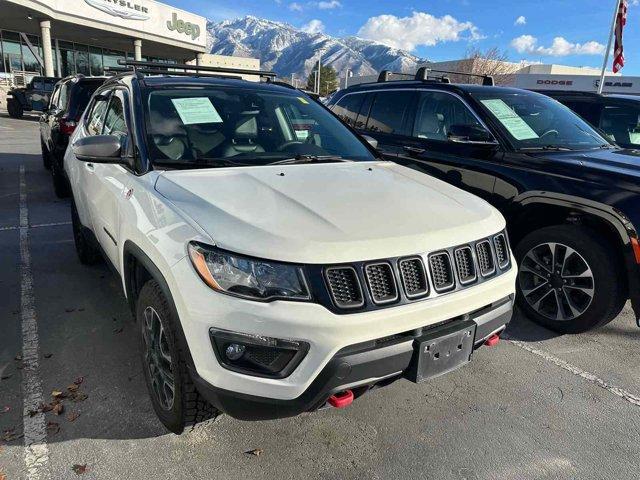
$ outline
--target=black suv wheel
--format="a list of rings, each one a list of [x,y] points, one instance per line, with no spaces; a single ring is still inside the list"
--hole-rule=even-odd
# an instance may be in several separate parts
[[[529,318],[548,328],[561,333],[579,333],[607,324],[619,314],[624,305],[626,297],[624,289],[618,281],[622,273],[612,246],[601,240],[594,230],[579,226],[562,225],[543,228],[528,235],[519,243],[515,251],[519,266],[517,285],[519,303]]]
[[[50,170],[51,170],[51,157],[47,147],[45,143],[41,140],[41,148],[43,165],[45,169]]]
[[[177,434],[182,433],[185,428],[218,416],[218,411],[199,394],[194,385],[189,374],[183,353],[177,341],[176,326],[177,321],[159,284],[151,279],[143,287],[139,295],[136,308],[136,319],[140,330],[143,370],[145,379],[155,412],[167,429]]]
[[[8,99],[7,104],[7,110],[10,117],[14,118],[19,119],[23,117],[24,111],[22,105],[15,99]]]

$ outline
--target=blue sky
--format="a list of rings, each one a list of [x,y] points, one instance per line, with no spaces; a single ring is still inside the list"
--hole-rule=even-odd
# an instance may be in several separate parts
[[[506,51],[511,61],[528,60],[582,66],[601,67],[615,0],[407,0],[235,0],[231,1],[207,0],[164,0],[165,2],[200,14],[216,21],[250,15],[287,22],[297,27],[301,27],[335,36],[358,35],[410,50],[417,55],[436,61],[461,58],[470,46],[484,50],[495,46]],[[625,36],[626,67],[623,74],[640,76],[640,0],[630,0],[629,16]]]

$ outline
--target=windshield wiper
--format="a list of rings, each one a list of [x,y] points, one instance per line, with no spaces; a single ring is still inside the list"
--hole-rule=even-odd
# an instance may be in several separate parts
[[[346,159],[340,156],[328,155],[321,156],[315,155],[305,155],[299,154],[294,157],[269,163],[268,165],[284,165],[289,164],[312,163],[335,162],[352,162],[353,160]]]
[[[519,151],[574,151],[571,148],[554,145],[543,145],[545,146],[526,147],[522,147],[517,150]]]
[[[177,169],[194,169],[215,168],[232,167],[251,166],[249,164],[223,159],[197,159],[199,160],[177,161],[157,161],[153,164],[157,167],[167,167]]]

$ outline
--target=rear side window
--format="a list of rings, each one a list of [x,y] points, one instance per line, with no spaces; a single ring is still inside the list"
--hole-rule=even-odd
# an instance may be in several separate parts
[[[414,96],[414,92],[410,91],[385,91],[376,94],[366,126],[366,130],[376,133],[395,134],[407,134],[404,130],[404,126],[411,102]]]
[[[68,100],[69,98],[70,84],[68,83],[64,83],[60,88],[59,96],[58,98],[57,105],[59,109],[64,110],[66,109]]]
[[[560,101],[570,108],[584,119],[590,123],[595,126],[599,125],[602,106],[598,103],[586,101],[583,102],[579,101]]]
[[[100,135],[102,131],[104,123],[104,115],[108,105],[108,99],[104,98],[99,98],[93,104],[91,112],[88,117],[86,127],[89,135]]]
[[[352,95],[347,95],[340,100],[333,110],[336,115],[344,122],[350,126],[356,128],[356,121],[362,105],[365,95],[361,94],[350,94]]]
[[[640,107],[628,105],[606,105],[603,110],[600,123],[600,127],[607,135],[611,139],[620,145],[628,147],[631,146],[635,147],[640,146]]]
[[[93,94],[99,87],[102,84],[98,82],[81,82],[74,85],[72,92],[71,94],[69,109],[71,115],[78,120],[87,106]]]

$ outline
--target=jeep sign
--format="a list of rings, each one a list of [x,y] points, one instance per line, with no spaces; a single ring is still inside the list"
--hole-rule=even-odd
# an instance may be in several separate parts
[[[174,12],[172,16],[172,20],[167,21],[167,28],[171,31],[176,31],[179,33],[183,33],[188,36],[193,40],[197,39],[200,35],[200,28],[198,25],[178,19],[177,14]]]

